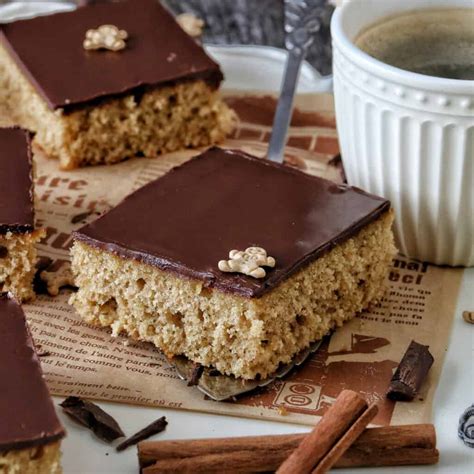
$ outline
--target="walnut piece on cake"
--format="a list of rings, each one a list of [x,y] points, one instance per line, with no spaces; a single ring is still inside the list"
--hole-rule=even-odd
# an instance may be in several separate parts
[[[265,377],[274,372],[280,363],[287,363],[299,352],[382,297],[389,265],[395,252],[391,228],[393,217],[389,202],[355,188],[340,185],[236,151],[213,148],[137,191],[108,213],[76,232],[72,253],[72,267],[78,292],[71,297],[71,302],[86,321],[92,324],[111,327],[115,334],[124,333],[135,339],[152,342],[167,355],[184,355],[194,362],[246,379]],[[259,278],[237,272],[221,271],[218,263],[228,255],[242,257],[237,251],[256,247],[266,276]]]
[[[33,284],[37,254],[35,245],[44,235],[44,230],[34,228],[34,206],[30,136],[28,132],[19,128],[0,128],[0,292],[10,291],[21,301],[29,300],[34,297]]]
[[[65,432],[58,419],[44,379],[40,364],[24,314],[19,304],[10,294],[0,292],[0,379],[5,385],[0,392],[0,472],[4,474],[60,474],[62,471],[60,463],[60,440],[65,436]]]
[[[13,121],[35,132],[35,141],[50,157],[59,158],[62,169],[71,169],[81,166],[113,163],[137,156],[154,157],[162,153],[208,145],[222,141],[235,127],[236,116],[219,97],[218,89],[223,77],[219,67],[192,38],[185,33],[170,14],[156,0],[126,0],[118,2],[105,2],[82,7],[72,12],[60,13],[0,25],[0,99],[7,107]],[[117,29],[124,47],[85,49],[84,43],[91,31],[99,31],[103,26]]]

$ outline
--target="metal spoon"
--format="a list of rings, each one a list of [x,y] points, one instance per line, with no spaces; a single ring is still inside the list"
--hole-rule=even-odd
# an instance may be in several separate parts
[[[320,0],[285,0],[285,30],[286,34],[285,45],[288,51],[288,55],[279,99],[274,119],[267,156],[269,160],[280,163],[284,161],[284,150],[286,142],[288,129],[290,124],[293,110],[293,103],[300,70],[308,49],[314,40],[314,35],[319,29],[321,24],[319,19],[320,9]]]

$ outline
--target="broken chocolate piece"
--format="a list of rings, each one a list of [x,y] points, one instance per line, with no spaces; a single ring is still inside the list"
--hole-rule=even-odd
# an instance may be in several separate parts
[[[203,366],[199,363],[195,363],[192,370],[190,378],[187,384],[189,386],[197,386],[202,375],[204,370],[204,366]]]
[[[6,258],[8,255],[8,251],[7,247],[0,245],[0,258]]]
[[[428,350],[429,346],[424,346],[412,340],[391,380],[387,394],[387,398],[396,401],[409,401],[413,400],[426,377],[434,361],[433,357]]]
[[[165,416],[163,416],[153,422],[124,441],[117,446],[116,449],[118,451],[122,451],[131,446],[136,444],[141,441],[146,439],[165,430],[168,423]]]
[[[107,442],[111,442],[118,438],[125,436],[122,430],[114,418],[108,414],[98,406],[91,402],[74,396],[68,396],[60,405],[66,414],[79,423],[93,431],[97,437]]]

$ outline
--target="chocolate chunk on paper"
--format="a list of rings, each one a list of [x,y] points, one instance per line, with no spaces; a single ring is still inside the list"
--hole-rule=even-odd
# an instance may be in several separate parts
[[[60,405],[63,409],[65,413],[80,424],[92,430],[97,437],[107,442],[111,442],[118,438],[125,436],[122,430],[114,418],[108,414],[97,405],[89,401],[74,396],[70,396],[63,401]]]
[[[392,378],[390,384],[387,394],[387,398],[396,401],[410,401],[414,399],[427,375],[434,361],[433,357],[428,350],[429,346],[424,346],[412,340]]]
[[[152,423],[136,433],[118,445],[116,448],[117,451],[122,451],[131,446],[154,435],[159,433],[165,430],[168,423],[164,416],[156,420]]]

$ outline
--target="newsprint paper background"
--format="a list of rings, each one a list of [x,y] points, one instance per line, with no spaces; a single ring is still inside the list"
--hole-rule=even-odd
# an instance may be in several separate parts
[[[94,399],[141,405],[159,406],[281,421],[313,424],[344,388],[354,389],[371,401],[382,401],[376,424],[396,424],[426,422],[430,419],[433,394],[440,374],[463,271],[430,266],[400,257],[394,261],[387,279],[388,292],[380,305],[360,315],[325,341],[320,349],[301,367],[283,380],[233,402],[216,402],[206,399],[202,393],[180,381],[163,356],[150,345],[128,342],[124,337],[112,338],[107,331],[87,326],[67,303],[69,290],[63,290],[58,297],[40,296],[25,308],[36,343],[46,355],[41,359],[50,391],[56,395],[76,395]],[[69,172],[58,171],[57,162],[49,160],[37,152],[35,158],[37,167],[36,190],[38,223],[47,229],[47,236],[40,246],[40,255],[54,258],[56,267],[69,258],[70,232],[120,202],[123,197],[191,157],[195,152],[177,153],[151,160],[137,159],[108,167],[97,167]],[[338,181],[344,178],[337,157],[338,151],[332,97],[328,95],[299,96],[288,143],[286,162],[291,166]],[[276,100],[269,96],[228,94],[227,100],[239,113],[241,123],[236,133],[225,145],[263,156],[266,150]],[[384,394],[395,367],[412,339],[429,345],[436,361],[418,399],[411,403],[395,403],[385,400]],[[91,213],[81,222],[73,223],[75,216]]]

